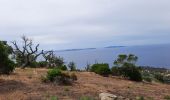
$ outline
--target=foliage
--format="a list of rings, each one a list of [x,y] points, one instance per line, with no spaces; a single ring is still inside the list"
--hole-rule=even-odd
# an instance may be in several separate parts
[[[57,67],[59,69],[65,71],[67,70],[67,67],[68,66],[65,65]]]
[[[105,76],[108,76],[110,73],[109,65],[105,63],[106,64],[95,64],[91,66],[91,70],[89,71],[96,72],[94,73],[98,74]]]
[[[54,81],[54,78],[57,76],[61,76],[62,72],[61,74],[61,70],[57,69],[50,69],[47,73],[47,79],[51,81]]]
[[[147,82],[152,82],[153,80],[153,76],[149,71],[145,70],[143,70],[142,73],[142,79]]]
[[[30,61],[29,67],[34,68],[39,67],[39,63],[35,61],[31,62]]]
[[[77,76],[73,73],[71,73],[71,74],[67,72],[62,72],[61,70],[54,68],[56,69],[51,69],[47,72],[47,76],[45,77],[43,77],[41,78],[42,82],[47,82],[48,80],[55,83],[60,84],[71,84],[75,81],[77,80]]]
[[[15,63],[11,60],[10,61],[9,56],[11,52],[10,53],[11,48],[5,43],[0,41],[0,74],[10,74],[12,71],[13,73],[13,71],[15,67]]]
[[[162,82],[160,83],[165,83],[169,84],[170,83],[170,79],[169,72],[168,70],[162,71],[160,68],[155,69],[157,70],[152,70],[155,68],[152,68],[148,69],[142,68],[142,74],[143,80],[150,82],[155,81]],[[160,69],[160,71],[158,70]]]
[[[160,73],[154,73],[154,78],[158,80],[159,81],[164,83],[164,76]]]
[[[142,77],[139,67],[138,68],[135,64],[137,61],[138,57],[132,54],[127,55],[123,54],[122,54],[118,56],[117,60],[114,61],[114,65],[117,67],[114,67],[113,66],[112,71],[113,76],[114,74],[119,75],[119,74],[125,77],[131,79],[129,80],[138,81],[142,81]]]
[[[68,66],[70,69],[70,71],[76,71],[76,64],[72,61],[73,62],[69,62]]]
[[[115,66],[111,68],[111,72],[113,76],[120,76],[121,74],[120,67]]]
[[[39,61],[41,62],[38,62],[39,67],[43,67],[41,68],[47,67],[48,62],[44,61]]]
[[[125,77],[129,78],[130,80],[137,81],[142,81],[142,76],[139,69],[135,66],[132,64],[126,63],[128,64],[126,64],[122,67],[121,68],[121,74]]]

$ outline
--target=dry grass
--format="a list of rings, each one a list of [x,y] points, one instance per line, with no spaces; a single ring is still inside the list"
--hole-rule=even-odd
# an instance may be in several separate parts
[[[87,72],[76,72],[77,77],[78,75],[78,80],[71,86],[61,86],[55,85],[51,83],[42,83],[40,79],[41,76],[46,74],[47,70],[48,69],[24,69],[26,70],[20,69],[16,69],[16,70],[13,75],[7,76],[0,76],[0,100],[50,100],[51,97],[54,96],[58,97],[61,100],[78,100],[82,96],[89,96],[98,99],[98,94],[102,92],[107,92],[126,97],[134,99],[138,96],[143,96],[147,98],[152,98],[155,100],[163,100],[164,96],[170,95],[170,85],[163,84],[159,83],[154,83],[150,84],[144,83],[138,83],[126,80],[123,80],[115,77],[115,78],[111,77],[107,78],[108,77],[102,77],[93,73]]]

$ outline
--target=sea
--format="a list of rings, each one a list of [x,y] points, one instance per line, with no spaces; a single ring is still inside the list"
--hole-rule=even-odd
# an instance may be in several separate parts
[[[100,48],[95,48],[81,49],[65,50],[55,51],[56,56],[59,56],[64,58],[65,65],[72,61],[75,62],[78,69],[83,69],[88,65],[86,64],[104,63],[108,63],[110,67],[112,67],[114,62],[119,54],[133,54],[137,56],[138,56],[137,66],[148,66],[153,67],[166,68],[170,69],[170,44],[163,44],[159,45],[154,45],[136,46],[115,46]]]

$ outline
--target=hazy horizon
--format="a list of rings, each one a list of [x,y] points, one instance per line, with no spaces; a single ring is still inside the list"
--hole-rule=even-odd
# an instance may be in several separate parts
[[[36,43],[40,43],[40,48],[47,50],[51,49],[56,50],[72,49],[83,48],[97,48],[109,46],[128,46],[141,45],[164,44],[169,44],[170,30],[170,0],[144,0],[140,1],[134,0],[78,0],[31,0],[27,1],[15,0],[0,0],[0,40],[4,40],[11,41],[16,40],[20,42],[20,38],[23,34],[33,39]]]

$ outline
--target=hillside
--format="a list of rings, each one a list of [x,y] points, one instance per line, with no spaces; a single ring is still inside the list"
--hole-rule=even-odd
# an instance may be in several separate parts
[[[26,70],[20,69],[16,69],[16,70],[13,75],[7,76],[0,76],[0,100],[51,100],[50,98],[54,96],[56,96],[61,100],[79,100],[80,97],[85,96],[94,97],[92,98],[98,99],[98,95],[102,92],[106,92],[111,93],[116,95],[134,99],[138,96],[143,96],[149,99],[159,100],[163,100],[164,96],[170,95],[170,85],[163,84],[159,83],[139,83],[121,79],[116,77],[102,77],[93,73],[89,72],[76,72],[77,77],[78,75],[78,80],[71,86],[61,86],[55,85],[51,83],[42,83],[40,79],[42,75],[46,75],[47,69],[24,69]]]

